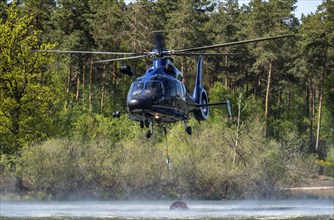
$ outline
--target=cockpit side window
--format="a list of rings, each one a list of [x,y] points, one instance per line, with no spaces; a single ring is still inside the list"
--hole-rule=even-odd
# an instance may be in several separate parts
[[[131,94],[134,95],[140,93],[142,91],[144,83],[142,82],[136,82],[138,83],[134,83]]]
[[[176,92],[177,92],[176,86],[173,79],[166,79],[163,83],[165,91],[165,94],[166,98],[170,97],[174,97],[176,96]]]
[[[177,95],[181,96],[179,97],[184,97],[185,93],[184,89],[180,81],[175,81],[177,88]]]
[[[182,88],[184,96],[185,96],[187,92],[184,84],[182,84]]]

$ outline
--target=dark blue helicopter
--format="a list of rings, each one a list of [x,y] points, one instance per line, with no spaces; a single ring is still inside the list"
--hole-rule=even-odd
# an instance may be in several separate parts
[[[199,55],[195,86],[192,95],[188,94],[185,86],[182,82],[183,74],[174,66],[171,58],[160,57],[153,60],[153,66],[147,69],[146,74],[138,78],[132,83],[127,98],[127,108],[131,119],[139,121],[142,128],[146,125],[147,128],[152,123],[152,130],[148,130],[147,137],[151,137],[153,130],[153,124],[174,123],[178,121],[185,121],[185,129],[188,134],[192,134],[192,130],[190,126],[186,126],[186,122],[190,119],[190,113],[193,113],[195,119],[199,121],[207,120],[209,116],[209,105],[227,105],[228,107],[229,115],[231,113],[229,101],[219,103],[209,104],[207,92],[202,85],[202,57]],[[130,67],[124,66],[120,69],[124,73],[128,73]]]
[[[188,134],[192,134],[192,128],[186,125],[192,114],[197,121],[203,121],[208,119],[209,115],[209,106],[222,105],[227,105],[228,113],[231,116],[230,101],[215,103],[209,103],[208,99],[208,95],[202,84],[202,56],[211,55],[236,55],[233,54],[194,52],[250,43],[289,37],[294,35],[284,35],[247,40],[186,49],[178,50],[166,50],[164,46],[161,32],[153,32],[156,49],[151,52],[137,53],[109,52],[79,51],[67,51],[55,50],[41,51],[45,52],[78,53],[125,55],[127,57],[96,61],[92,63],[110,62],[114,61],[135,59],[148,57],[153,59],[153,65],[147,69],[144,75],[134,80],[131,85],[127,97],[127,109],[131,119],[139,122],[141,128],[152,126],[146,134],[147,138],[151,137],[153,133],[153,128],[155,124],[162,127],[166,130],[166,124],[183,121],[185,125],[185,130]],[[174,65],[171,56],[198,56],[198,60],[195,85],[191,96],[188,92],[183,82],[182,84],[183,73],[178,70]],[[133,77],[133,72],[130,66],[122,65],[120,71],[125,74]],[[120,117],[120,112],[114,112],[114,117]]]

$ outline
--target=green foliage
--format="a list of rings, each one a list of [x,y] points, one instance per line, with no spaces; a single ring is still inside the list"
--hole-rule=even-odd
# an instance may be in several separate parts
[[[332,168],[333,140],[333,47],[333,1],[325,1],[314,16],[304,17],[301,25],[293,15],[295,0],[252,1],[248,6],[240,7],[237,1],[231,0],[218,4],[213,12],[201,12],[194,9],[200,1],[139,0],[127,5],[124,1],[88,0],[35,1],[27,0],[18,7],[0,7],[0,138],[1,154],[0,169],[1,184],[15,185],[16,181],[36,194],[36,198],[43,200],[86,197],[99,199],[156,198],[203,198],[210,199],[260,197],[270,197],[276,194],[279,187],[297,184],[305,176],[315,173],[315,156],[306,151],[313,149],[318,123],[320,134],[320,157],[329,174]],[[168,128],[168,150],[166,146],[162,130],[157,129],[151,139],[145,139],[145,130],[140,130],[137,122],[130,121],[125,113],[119,119],[111,117],[114,111],[125,111],[126,94],[132,79],[119,75],[120,62],[97,64],[91,64],[96,60],[114,58],[104,55],[54,55],[32,51],[38,49],[53,49],[56,45],[42,42],[56,42],[59,49],[106,51],[148,51],[152,49],[151,31],[162,30],[166,33],[166,46],[170,49],[180,49],[294,32],[299,37],[219,49],[219,52],[238,52],[242,56],[204,57],[204,80],[211,102],[231,101],[233,118],[228,118],[225,107],[210,108],[210,119],[200,124],[193,120],[189,122],[193,129],[193,136],[186,135],[182,122]],[[174,63],[184,72],[187,87],[191,89],[196,68],[194,58],[176,58]],[[131,65],[137,76],[142,75],[149,64],[143,60],[132,60],[126,63]],[[323,94],[322,111],[320,107],[320,94]],[[320,109],[321,120],[317,121],[317,114]],[[168,155],[171,163],[166,165],[165,160]],[[273,73],[269,79],[269,64]],[[266,106],[269,113],[264,119]],[[240,102],[240,118],[238,113]]]
[[[21,10],[23,14],[29,15],[33,17],[31,23],[36,29],[41,31],[43,32],[47,32],[52,31],[51,22],[52,14],[54,11],[56,7],[56,1],[54,0],[24,0],[24,6],[26,7],[20,7],[19,10]],[[42,42],[48,42],[48,38],[44,38]]]
[[[167,37],[166,44],[167,48],[179,49],[196,47],[208,44],[204,28],[207,21],[208,23],[208,15],[204,13],[198,11],[194,9],[195,5],[195,1],[178,0],[176,6],[174,10],[170,10],[168,14],[167,13],[168,18],[167,22],[165,26],[165,30]],[[184,81],[188,87],[192,89],[194,84],[194,71],[190,71],[191,68],[195,69],[195,59],[184,57],[177,58],[176,56],[175,61],[179,65],[182,72],[184,72]]]
[[[39,192],[36,196],[42,199],[73,199],[78,198],[113,199],[146,198],[200,198],[213,199],[249,197],[269,197],[275,195],[277,188],[298,181],[311,170],[306,164],[312,164],[311,159],[304,159],[304,154],[299,151],[300,143],[294,134],[287,137],[284,142],[268,141],[264,136],[264,123],[259,120],[246,121],[236,145],[234,132],[221,123],[221,117],[217,116],[211,121],[200,126],[192,124],[195,129],[192,137],[183,132],[183,124],[176,125],[168,134],[168,152],[162,137],[158,133],[150,139],[144,139],[144,134],[136,133],[129,139],[125,138],[117,139],[109,129],[114,125],[106,118],[86,116],[81,121],[86,123],[76,124],[77,128],[88,126],[93,129],[82,132],[91,138],[84,138],[78,134],[68,139],[51,139],[40,144],[25,147],[22,151],[22,156],[19,162],[22,178],[33,192]],[[164,162],[168,154],[170,161],[169,166]],[[134,132],[136,128],[132,128],[124,132]],[[111,127],[105,126],[111,123]]]
[[[334,177],[334,147],[332,144],[329,149],[326,156],[325,160],[321,160],[320,163],[320,164],[324,170],[324,174],[330,176]]]
[[[303,17],[303,24],[300,29],[300,37],[303,39],[299,42],[300,56],[297,60],[298,62],[298,71],[303,73],[302,78],[308,88],[307,93],[309,98],[308,102],[312,104],[308,110],[310,138],[310,149],[321,151],[327,148],[326,145],[331,146],[333,142],[332,137],[332,125],[328,126],[332,119],[328,116],[332,114],[332,108],[331,108],[333,101],[328,101],[328,98],[332,96],[332,88],[333,76],[332,71],[334,51],[332,46],[333,38],[332,20],[334,15],[333,12],[334,1],[326,1],[319,7],[317,12],[314,16]],[[317,138],[317,143],[313,143],[314,130],[320,131],[319,130],[323,131],[321,135],[324,135],[327,141],[319,143],[319,132],[316,134]],[[318,119],[317,124],[321,125],[321,127],[314,128],[313,120],[315,107],[317,109]],[[320,143],[322,145],[321,149],[313,149],[318,147]],[[312,95],[312,93],[316,93],[319,95]]]
[[[331,147],[328,152],[326,157],[326,161],[333,163],[334,163],[334,147]]]
[[[0,97],[1,101],[0,106],[0,143],[5,147],[0,150],[6,154],[12,154],[16,153],[20,147],[34,140],[40,140],[45,138],[51,134],[52,119],[50,116],[54,115],[54,105],[56,105],[57,88],[58,84],[53,79],[54,72],[47,70],[47,67],[52,61],[50,54],[38,53],[32,51],[36,49],[51,49],[56,45],[50,44],[40,44],[38,38],[39,32],[34,30],[30,23],[33,17],[29,16],[19,16],[14,5],[8,9],[8,18],[5,20],[0,20],[0,27],[1,31],[0,36]]]

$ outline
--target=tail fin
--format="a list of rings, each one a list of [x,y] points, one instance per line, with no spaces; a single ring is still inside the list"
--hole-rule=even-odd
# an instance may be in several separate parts
[[[227,105],[228,112],[229,116],[232,116],[230,104],[230,100],[226,100],[226,102],[214,103],[210,103],[208,102],[208,98],[206,90],[203,88],[202,83],[202,58],[203,57],[199,56],[197,69],[195,86],[194,88],[192,97],[197,104],[196,105],[198,108],[193,112],[195,117],[198,121],[205,120],[207,120],[209,116],[209,106],[226,105]]]
[[[202,58],[203,57],[199,56],[198,61],[196,77],[195,86],[193,91],[193,95],[192,95],[194,100],[198,103],[200,103],[200,93],[203,89],[202,84]]]
[[[196,76],[196,80],[192,98],[193,98],[196,103],[197,103],[198,107],[193,113],[196,120],[200,121],[205,120],[207,120],[209,116],[209,106],[207,105],[208,103],[208,98],[206,90],[203,88],[202,83],[202,58],[203,57],[199,56],[198,61],[197,72]],[[199,107],[199,105],[202,105],[202,107]]]
[[[226,103],[229,117],[232,117],[232,114],[230,104],[230,102],[227,98]]]

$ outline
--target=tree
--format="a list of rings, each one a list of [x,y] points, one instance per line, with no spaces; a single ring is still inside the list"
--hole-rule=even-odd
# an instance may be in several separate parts
[[[295,0],[289,0],[285,1],[273,0],[266,2],[259,0],[255,0],[250,2],[251,11],[249,13],[247,21],[248,21],[245,31],[250,36],[253,38],[262,37],[266,35],[273,35],[273,36],[282,34],[291,33],[295,24],[295,18],[291,13],[294,9]],[[264,104],[265,112],[265,117],[267,120],[267,134],[274,131],[270,125],[270,104],[274,102],[269,100],[271,95],[274,73],[281,75],[285,75],[284,66],[285,60],[288,60],[288,57],[283,55],[284,41],[287,42],[286,38],[284,40],[278,40],[249,45],[252,56],[256,58],[255,62],[252,65],[252,72],[256,74],[255,90],[256,95],[260,92],[262,85],[262,81],[266,81],[265,98]],[[267,76],[265,79],[264,77],[267,72]]]
[[[54,112],[57,86],[53,84],[53,73],[47,70],[48,65],[52,62],[51,55],[32,51],[38,49],[51,49],[56,45],[48,44],[41,44],[38,38],[39,32],[34,30],[34,28],[31,24],[33,17],[29,16],[19,16],[15,6],[11,6],[8,10],[8,18],[5,20],[0,20],[0,88],[0,138],[1,152],[7,154],[14,154],[18,152],[22,146],[34,140],[40,140],[51,134],[52,116]]]
[[[4,19],[6,14],[7,4],[7,0],[1,0],[0,3],[0,18],[3,18]]]
[[[325,82],[330,81],[332,71],[334,51],[333,52],[334,38],[333,26],[334,14],[334,1],[325,1],[319,8],[316,14],[314,15],[303,18],[303,24],[301,30],[301,57],[299,58],[299,62],[305,62],[305,67],[301,69],[304,71],[304,76],[308,86],[308,101],[310,110],[308,111],[310,124],[310,145],[311,151],[320,151],[321,125],[323,110],[323,106],[325,86]],[[315,142],[313,139],[313,122],[315,118],[316,98],[318,102],[316,137]]]
[[[208,37],[212,44],[236,41],[238,40],[238,33],[240,30],[240,11],[238,1],[234,0],[230,0],[225,3],[218,4],[218,10],[211,13],[209,19],[207,27]],[[240,56],[216,56],[214,57],[210,57],[209,61],[213,63],[212,68],[209,72],[210,76],[210,86],[212,86],[215,81],[224,81],[225,86],[233,87],[232,73],[241,72],[241,63],[243,63]],[[224,50],[221,52],[230,53],[240,53],[240,47],[227,47],[219,50]]]
[[[128,16],[132,9],[128,9],[123,1],[90,0],[90,5],[93,15],[89,21],[93,38],[98,51],[131,51],[131,44],[129,39],[132,35],[132,31],[129,28],[131,22],[129,22],[130,17],[133,18],[138,18],[135,16]],[[128,79],[122,80],[122,77],[119,73],[119,67],[120,63],[116,62],[105,62],[107,63],[94,64],[89,71],[90,75],[85,78],[89,79],[89,89],[88,94],[89,108],[100,113],[110,113],[118,108],[118,110],[124,108],[124,106],[126,95],[126,90],[130,83]],[[94,60],[98,59],[102,60],[110,58],[105,56],[95,56]],[[95,88],[95,94],[98,94],[93,101],[93,88]]]
[[[175,10],[172,10],[167,14],[168,18],[168,23],[166,24],[167,42],[167,48],[172,49],[183,49],[207,45],[207,40],[204,28],[208,20],[208,15],[202,12],[195,9],[195,1],[178,0]],[[184,73],[184,81],[188,87],[192,87],[193,81],[191,81],[195,78],[186,73],[193,69],[195,73],[195,69],[191,65],[195,63],[188,61],[186,57],[182,57],[179,61],[181,65],[180,70]]]
[[[72,50],[91,51],[95,44],[91,31],[91,27],[89,21],[92,16],[92,11],[88,1],[70,0],[61,0],[57,2],[58,6],[56,11],[53,13],[52,22],[55,28],[54,32],[52,35],[52,40],[57,42],[62,50]],[[65,62],[67,63],[67,98],[66,107],[69,108],[72,101],[79,101],[82,97],[82,85],[85,74],[85,68],[87,63],[90,59],[91,55],[87,54],[71,54]]]
[[[32,23],[32,24],[37,30],[41,30],[45,38],[45,39],[42,40],[48,41],[46,40],[51,36],[49,36],[52,32],[51,21],[52,15],[54,11],[56,8],[56,1],[54,0],[24,0],[24,7],[22,7],[23,12],[25,13],[33,16]]]

